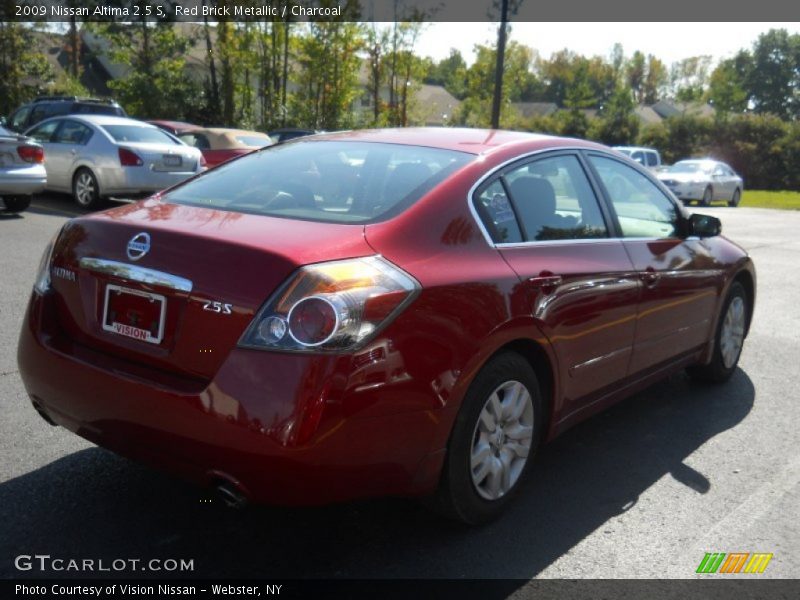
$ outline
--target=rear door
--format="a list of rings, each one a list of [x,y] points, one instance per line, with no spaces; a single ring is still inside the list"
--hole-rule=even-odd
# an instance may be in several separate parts
[[[55,133],[61,123],[61,119],[56,119],[47,121],[36,126],[26,134],[41,143],[44,149],[45,157],[45,162],[44,164],[47,175],[47,189],[63,189],[57,182],[57,162],[53,163],[50,159],[51,153],[54,152],[55,143],[53,141]]]
[[[48,180],[52,177],[52,184],[61,188],[70,188],[72,183],[71,179],[75,163],[81,157],[85,147],[93,133],[91,129],[83,123],[70,119],[64,119],[54,135],[52,141],[48,146],[45,154],[48,165]]]
[[[533,317],[555,351],[566,412],[572,412],[588,402],[602,390],[626,376],[633,343],[636,311],[639,298],[639,283],[622,241],[610,237],[608,215],[604,214],[578,153],[550,154],[508,167],[497,179],[488,181],[477,192],[476,207],[498,243],[497,248],[522,281],[527,293],[526,314]]]
[[[681,217],[678,207],[647,175],[608,155],[589,153],[588,158],[614,211],[615,226],[642,283],[641,301],[637,318],[634,351],[631,364],[631,373],[641,372],[696,349],[707,342],[723,273],[704,240],[684,238],[681,234]]]

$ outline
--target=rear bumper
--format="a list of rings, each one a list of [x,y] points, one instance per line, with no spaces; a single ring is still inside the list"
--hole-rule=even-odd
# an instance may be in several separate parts
[[[0,196],[9,195],[31,195],[40,193],[44,191],[47,181],[45,168],[39,164],[35,166],[13,169],[0,169]]]
[[[425,494],[435,489],[444,454],[435,442],[448,420],[426,409],[392,413],[370,410],[373,391],[358,392],[347,388],[350,358],[280,354],[248,350],[234,350],[211,382],[199,382],[161,373],[75,344],[59,332],[51,296],[33,294],[20,336],[18,359],[21,376],[34,405],[54,422],[99,445],[204,485],[213,484],[220,473],[237,482],[252,501],[284,504],[319,504],[371,496]],[[388,386],[382,392],[400,397],[409,391]]]
[[[164,172],[152,170],[145,166],[140,167],[121,167],[103,170],[99,176],[99,184],[102,196],[124,195],[139,196],[152,194],[177,184],[197,174],[199,171]]]

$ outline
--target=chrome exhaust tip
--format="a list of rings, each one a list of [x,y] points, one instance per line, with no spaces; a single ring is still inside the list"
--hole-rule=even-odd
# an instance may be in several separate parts
[[[248,504],[248,499],[233,483],[225,481],[218,483],[215,487],[216,497],[227,507],[232,509],[239,510],[245,508]]]

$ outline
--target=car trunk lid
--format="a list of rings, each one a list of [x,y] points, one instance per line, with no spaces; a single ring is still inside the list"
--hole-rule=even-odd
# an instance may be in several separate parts
[[[55,250],[51,271],[59,322],[64,332],[76,342],[160,369],[210,380],[238,341],[260,306],[296,269],[304,264],[374,254],[363,236],[363,226],[309,222],[165,203],[155,198],[70,221],[63,230]]]

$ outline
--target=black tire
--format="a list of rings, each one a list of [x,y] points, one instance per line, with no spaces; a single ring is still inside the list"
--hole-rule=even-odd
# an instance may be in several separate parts
[[[736,207],[739,205],[741,198],[741,190],[737,188],[734,192],[732,197],[728,204],[731,207]]]
[[[72,191],[73,198],[78,205],[87,209],[95,209],[102,205],[102,201],[99,191],[97,180],[93,173],[88,168],[79,168],[73,176]]]
[[[728,380],[736,369],[744,340],[744,336],[750,316],[747,294],[744,286],[737,281],[732,284],[721,310],[713,342],[714,346],[711,362],[704,365],[695,365],[687,368],[687,373],[695,380],[707,383],[722,383]],[[725,358],[723,350],[723,330],[726,326],[726,317],[731,305],[740,302],[743,309],[743,326],[741,342],[733,360]]]
[[[531,465],[542,434],[544,413],[540,388],[535,372],[524,358],[513,352],[504,352],[494,357],[481,369],[467,392],[454,425],[449,442],[439,487],[428,505],[447,517],[465,524],[474,525],[487,522],[499,516],[516,494]],[[479,437],[483,435],[479,422],[484,407],[488,407],[488,401],[503,385],[521,383],[529,393],[531,402],[532,426],[528,455],[524,463],[516,465],[516,479],[500,497],[489,500],[478,491],[479,484],[474,484],[471,463],[473,447],[480,443]],[[493,451],[495,459],[488,455],[486,461],[502,462],[498,449]],[[513,436],[503,434],[502,427],[495,427],[495,431],[499,431],[502,439],[508,440]],[[521,460],[512,451],[508,451],[509,461]]]
[[[713,191],[710,186],[705,189],[702,197],[699,203],[700,205],[705,207],[710,206],[713,198]]]
[[[7,211],[13,213],[17,213],[22,212],[30,206],[31,200],[31,196],[3,196],[2,200]]]

